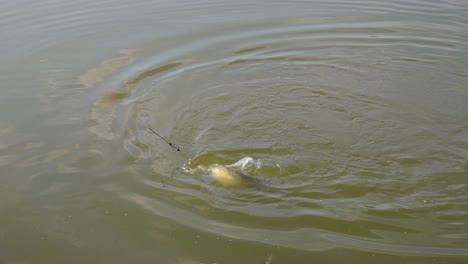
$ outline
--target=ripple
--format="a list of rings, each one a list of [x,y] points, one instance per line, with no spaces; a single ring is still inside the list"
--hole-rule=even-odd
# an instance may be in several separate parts
[[[366,23],[321,20],[318,24],[296,24],[279,22],[276,27],[259,26],[235,28],[221,34],[202,34],[188,42],[180,42],[160,52],[140,51],[151,55],[130,65],[111,79],[119,86],[111,91],[115,100],[99,100],[91,117],[96,124],[88,129],[102,139],[122,139],[122,147],[132,164],[134,186],[121,192],[123,198],[160,217],[166,217],[191,228],[224,236],[310,251],[350,247],[359,250],[429,256],[446,255],[467,255],[466,251],[458,248],[463,229],[449,230],[445,223],[464,223],[466,215],[451,216],[467,204],[463,181],[458,175],[466,171],[466,148],[456,143],[464,140],[462,123],[447,119],[447,115],[424,103],[416,104],[407,98],[421,100],[420,95],[412,97],[412,77],[404,77],[407,71],[435,74],[444,63],[443,54],[463,52],[467,45],[457,37],[450,39],[430,34],[410,23],[408,28],[397,22],[380,22],[371,27]],[[229,188],[215,184],[206,169],[213,164],[227,165],[247,157],[270,164],[248,172],[262,183],[261,187]],[[148,131],[148,127],[153,127],[167,140],[180,146],[181,152],[174,152],[165,142]],[[112,101],[112,109],[104,112],[103,101]],[[430,247],[430,239],[438,236],[437,247]],[[154,197],[145,193],[146,189],[153,189]],[[449,137],[454,130],[459,134],[458,138]],[[424,223],[423,219],[433,219],[433,223]],[[443,181],[445,175],[457,176]],[[433,6],[425,5],[426,11],[432,10]],[[388,8],[401,8],[399,4]]]
[[[429,247],[402,245],[372,242],[353,237],[324,232],[319,229],[302,229],[286,231],[274,230],[266,230],[262,228],[255,229],[251,228],[246,229],[241,227],[220,222],[211,221],[192,213],[174,208],[168,208],[165,204],[139,196],[134,195],[126,197],[143,208],[156,214],[162,217],[168,217],[187,226],[215,234],[237,239],[248,240],[303,250],[309,251],[328,250],[338,247],[347,247],[367,251],[378,251],[388,253],[425,256],[468,256],[468,251],[464,249],[436,247]],[[304,242],[303,237],[308,237],[308,242]],[[331,241],[334,245],[330,244]]]

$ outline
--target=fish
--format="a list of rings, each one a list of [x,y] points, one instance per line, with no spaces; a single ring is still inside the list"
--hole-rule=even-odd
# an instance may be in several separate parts
[[[223,186],[228,187],[238,187],[245,186],[251,184],[258,184],[255,178],[251,176],[247,175],[236,169],[222,165],[217,164],[213,164],[208,167],[208,171],[215,180],[217,182]]]

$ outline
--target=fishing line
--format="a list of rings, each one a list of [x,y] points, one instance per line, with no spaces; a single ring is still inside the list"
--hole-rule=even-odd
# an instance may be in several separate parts
[[[168,141],[156,132],[151,128],[148,129],[150,130],[155,134],[165,141],[172,149],[180,152],[180,149],[178,145],[174,143],[172,143]]]

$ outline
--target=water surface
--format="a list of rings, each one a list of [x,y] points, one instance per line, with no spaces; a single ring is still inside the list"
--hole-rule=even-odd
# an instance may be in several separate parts
[[[0,30],[2,59],[0,69],[0,263],[333,263],[348,262],[371,263],[465,263],[468,259],[468,7],[467,1],[139,1],[40,1],[0,1]],[[204,169],[213,164],[229,165],[251,156],[255,165],[243,171],[260,184],[232,187],[219,185]],[[182,149],[177,152],[148,130],[149,126]]]

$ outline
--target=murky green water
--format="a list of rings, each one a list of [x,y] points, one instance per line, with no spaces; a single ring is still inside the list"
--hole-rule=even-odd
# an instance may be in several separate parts
[[[0,255],[0,263],[406,263],[466,263],[468,257],[468,2],[463,0],[392,1],[99,1],[21,0],[0,2]],[[249,162],[235,168],[255,184],[223,185],[208,172],[211,165],[229,165],[241,160]],[[149,126],[181,149],[177,152],[149,130]]]

